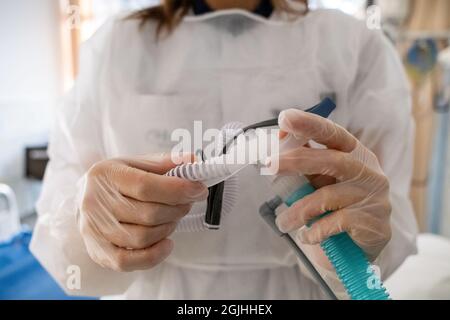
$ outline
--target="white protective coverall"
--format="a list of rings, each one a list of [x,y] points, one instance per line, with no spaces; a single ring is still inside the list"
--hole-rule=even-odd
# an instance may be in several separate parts
[[[305,109],[318,103],[323,96],[332,94],[336,97],[337,107],[331,119],[347,129],[376,154],[391,184],[392,224],[393,238],[375,263],[380,266],[383,277],[390,275],[415,250],[416,225],[408,195],[412,168],[413,125],[408,87],[401,63],[393,47],[379,31],[369,30],[364,23],[336,11],[319,10],[290,21],[283,14],[276,12],[268,19],[240,10],[226,10],[198,16],[187,15],[170,36],[154,40],[156,22],[149,22],[140,30],[138,20],[125,20],[119,17],[108,22],[83,48],[80,74],[75,86],[58,112],[49,150],[51,160],[46,175],[43,193],[38,204],[39,218],[31,246],[32,252],[67,292],[77,295],[107,295],[124,294],[128,298],[177,299],[311,299],[324,297],[315,282],[303,274],[294,255],[284,242],[271,231],[258,215],[258,207],[273,196],[269,187],[254,169],[250,168],[240,175],[241,193],[233,212],[222,222],[221,230],[195,233],[178,233],[174,235],[175,249],[165,262],[151,270],[131,273],[118,273],[103,269],[89,258],[77,225],[77,182],[94,163],[108,158],[166,152],[175,144],[170,138],[172,130],[179,128],[193,129],[193,120],[202,120],[204,128],[220,128],[226,123],[237,121],[248,124],[276,117],[279,111],[294,107]],[[74,266],[78,266],[81,273],[81,284],[79,288],[70,281]]]

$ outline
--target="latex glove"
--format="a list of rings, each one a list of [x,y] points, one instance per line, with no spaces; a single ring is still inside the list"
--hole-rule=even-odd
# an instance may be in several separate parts
[[[389,183],[380,166],[376,156],[359,142],[356,138],[343,128],[329,120],[299,110],[291,109],[280,114],[279,123],[282,131],[292,134],[298,137],[305,137],[327,147],[329,149],[313,149],[309,147],[302,147],[280,155],[279,160],[279,173],[300,173],[309,176],[312,183],[319,190],[297,202],[287,210],[279,215],[277,219],[277,225],[282,232],[289,232],[300,229],[297,233],[297,237],[300,242],[310,245],[318,244],[330,237],[343,232],[347,232],[354,242],[364,250],[370,260],[374,261],[389,241],[391,237],[390,218],[391,208],[389,196]],[[333,213],[316,221],[310,228],[305,225],[328,210]]]
[[[148,269],[162,262],[171,252],[173,248],[173,242],[168,238],[176,228],[177,222],[189,212],[194,202],[207,199],[208,189],[200,183],[162,175],[175,166],[170,156],[159,155],[124,159],[109,160],[98,163],[91,168],[83,180],[79,200],[79,213],[78,220],[80,230],[90,257],[99,265],[117,271],[131,271]],[[186,161],[191,161],[190,155]]]

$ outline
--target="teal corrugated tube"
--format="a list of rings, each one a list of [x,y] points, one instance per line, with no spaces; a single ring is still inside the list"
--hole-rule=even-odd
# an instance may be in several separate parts
[[[348,294],[352,300],[390,300],[389,295],[384,287],[380,278],[374,271],[370,263],[362,249],[356,245],[347,233],[342,233],[331,237],[321,243],[321,246],[335,270],[340,280],[344,286]],[[305,184],[290,196],[285,202],[287,206],[291,206],[297,201],[314,192],[315,188],[309,184]],[[332,214],[328,212],[323,215]]]

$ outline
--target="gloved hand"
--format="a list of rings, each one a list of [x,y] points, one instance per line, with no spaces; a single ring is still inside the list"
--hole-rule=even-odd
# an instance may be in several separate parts
[[[162,176],[168,171],[175,166],[170,156],[161,155],[102,161],[93,166],[84,178],[80,189],[78,222],[80,230],[90,257],[101,266],[117,271],[131,271],[148,269],[162,262],[171,252],[173,248],[173,242],[168,238],[174,231],[178,221],[189,212],[194,202],[205,200],[209,194],[206,187],[200,183],[187,181],[179,178]],[[190,162],[193,158],[189,155],[186,161]]]
[[[297,137],[304,137],[327,147],[327,149],[314,149],[307,146],[289,151],[279,156],[279,173],[298,173],[306,175],[317,189],[314,193],[300,200],[287,210],[279,215],[277,219],[277,225],[282,232],[289,232],[300,229],[297,233],[297,237],[300,242],[310,245],[318,244],[329,237],[346,231],[354,242],[364,250],[370,260],[374,261],[391,238],[390,218],[391,208],[389,197],[389,183],[380,166],[376,156],[359,142],[356,138],[343,128],[329,120],[318,116],[294,109],[290,109],[280,114],[279,123],[282,132],[292,134]],[[327,211],[332,211],[333,213],[317,221],[309,228],[306,224]]]

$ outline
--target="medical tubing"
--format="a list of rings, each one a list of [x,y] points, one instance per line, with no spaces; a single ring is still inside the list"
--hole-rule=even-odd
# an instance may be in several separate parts
[[[310,273],[313,278],[314,278],[325,293],[331,300],[339,300],[329,286],[324,280],[320,274],[305,254],[292,238],[289,234],[285,234],[280,231],[279,230],[276,224],[276,215],[275,210],[284,202],[280,197],[276,197],[276,198],[264,203],[260,208],[259,212],[264,221],[268,224],[275,233],[285,240],[288,244],[294,251],[299,259]]]
[[[222,205],[222,212],[223,216],[228,215],[232,210],[237,200],[238,192],[238,181],[236,176],[230,176],[231,172],[227,164],[216,163],[214,160],[208,161],[198,162],[181,165],[169,171],[166,175],[180,178],[192,181],[200,181],[202,182],[215,180],[220,181],[226,180],[224,187],[224,195]],[[205,213],[197,213],[195,214],[189,214],[182,219],[179,223],[176,230],[178,232],[196,232],[210,229],[210,227],[205,224]]]
[[[360,247],[356,245],[347,233],[340,233],[329,238],[321,243],[321,246],[329,260],[335,269],[338,276],[345,288],[348,294],[352,300],[389,300],[390,298],[378,275],[375,274],[371,265],[363,251]],[[316,190],[313,186],[308,183],[298,189],[283,201],[289,207],[299,200],[312,193]],[[323,215],[332,214],[331,212],[328,212]]]
[[[220,229],[222,214],[222,209],[224,200],[225,182],[223,181],[215,185],[209,187],[209,197],[208,197],[204,223],[209,229],[214,230]],[[245,132],[242,130],[243,124],[239,122],[233,122],[225,125],[222,129],[221,134],[221,138],[215,150],[219,152],[219,156],[223,156],[227,154],[229,148],[235,141],[237,137]]]
[[[165,176],[171,176],[193,181],[198,181],[206,184],[210,191],[214,188],[220,186],[223,190],[223,195],[215,205],[220,207],[216,216],[208,216],[208,212],[200,213],[191,213],[184,217],[179,223],[175,232],[194,232],[219,229],[220,225],[221,216],[229,214],[237,201],[238,195],[238,177],[234,174],[247,165],[237,166],[232,164],[228,164],[226,156],[222,151],[229,142],[234,140],[237,135],[242,132],[243,124],[236,122],[226,124],[222,129],[214,150],[219,151],[219,156],[208,160],[180,165],[169,171]]]
[[[220,164],[213,161],[209,161],[207,160],[203,162],[196,162],[178,166],[174,168],[167,173],[167,176],[179,177],[180,178],[192,181],[202,181],[221,178],[222,177],[226,177],[231,174],[230,170],[226,164]]]

